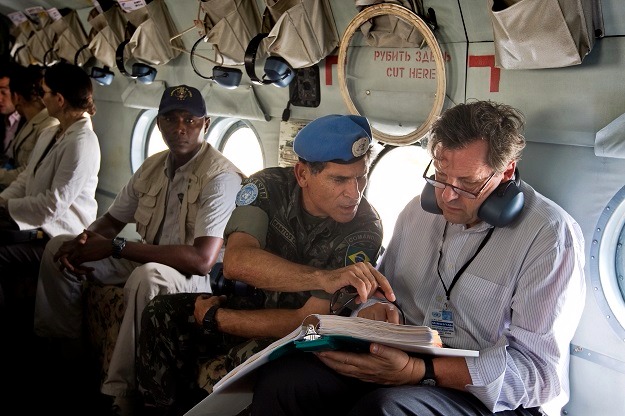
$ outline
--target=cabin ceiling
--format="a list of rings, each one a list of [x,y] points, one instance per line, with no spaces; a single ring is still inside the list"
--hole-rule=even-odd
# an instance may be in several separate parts
[[[16,11],[22,11],[30,7],[40,6],[46,9],[53,8],[61,9],[64,8],[79,9],[89,7],[93,7],[93,3],[92,0],[0,0],[0,13],[7,14]]]

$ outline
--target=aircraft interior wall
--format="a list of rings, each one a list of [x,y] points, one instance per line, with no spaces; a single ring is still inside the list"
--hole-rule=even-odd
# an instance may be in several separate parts
[[[489,99],[516,106],[527,118],[526,136],[528,143],[519,166],[521,177],[543,194],[558,203],[578,221],[584,234],[586,247],[587,298],[581,323],[572,343],[580,349],[571,359],[571,400],[562,413],[572,416],[606,415],[613,416],[625,414],[625,337],[612,326],[613,316],[607,316],[601,305],[600,289],[591,278],[591,254],[597,225],[609,202],[625,185],[625,159],[620,157],[597,156],[595,152],[595,134],[625,112],[625,2],[621,0],[602,0],[605,36],[597,40],[592,50],[580,65],[563,68],[528,70],[508,70],[470,64],[473,57],[494,56],[493,34],[485,0],[423,0],[424,6],[435,8],[439,26],[436,35],[442,50],[448,57],[445,107],[471,99]],[[102,160],[97,197],[101,214],[132,174],[130,162],[131,137],[137,119],[144,109],[125,106],[122,97],[126,88],[137,81],[124,78],[117,70],[112,86],[95,86],[97,112],[92,121],[100,141]],[[250,86],[245,74],[241,88],[252,88],[262,109],[271,120],[248,120],[261,138],[266,166],[278,165],[278,139],[281,115],[288,101],[288,90],[270,86]],[[291,106],[291,118],[309,120],[328,113],[347,113],[348,109],[340,94],[336,66],[324,58],[319,64],[321,105],[317,108]],[[183,83],[202,89],[209,82],[195,75],[187,54],[183,53],[168,64],[158,68],[157,80],[172,85]],[[197,14],[197,0],[165,0],[179,32],[189,27]],[[329,0],[340,37],[356,13],[355,7],[344,7],[348,0]],[[0,12],[8,12],[39,4],[58,7],[84,2],[0,0]],[[86,17],[91,7],[83,6],[79,12],[85,28],[89,28]],[[190,46],[196,38],[190,35],[184,37],[185,45]],[[257,0],[261,11],[265,0]]]

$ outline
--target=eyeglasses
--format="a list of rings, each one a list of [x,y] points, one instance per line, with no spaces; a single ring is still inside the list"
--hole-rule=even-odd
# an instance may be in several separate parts
[[[355,300],[358,295],[356,288],[352,286],[345,286],[334,292],[331,299],[330,304],[330,314],[337,315],[348,316],[351,312],[356,307]]]
[[[351,312],[356,308],[355,300],[358,296],[357,290],[352,286],[345,286],[336,291],[332,296],[330,302],[330,313],[333,315],[350,316]],[[400,313],[402,325],[406,323],[404,313],[395,300],[392,303]]]
[[[427,166],[423,174],[423,178],[430,184],[435,187],[439,189],[444,189],[447,187],[449,187],[457,194],[468,199],[475,199],[479,197],[487,185],[494,176],[496,172],[493,172],[484,183],[477,192],[474,192],[459,188],[448,183],[444,182],[434,179],[434,176],[430,177],[427,176],[427,173],[431,166],[433,161],[433,158]]]

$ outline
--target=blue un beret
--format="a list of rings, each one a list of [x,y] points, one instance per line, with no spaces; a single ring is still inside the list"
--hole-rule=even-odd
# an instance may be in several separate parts
[[[324,162],[349,163],[362,156],[367,152],[372,141],[371,132],[368,120],[364,116],[350,115],[338,115],[334,114],[321,117],[314,120],[301,129],[294,139],[293,150],[299,157],[309,162]]]

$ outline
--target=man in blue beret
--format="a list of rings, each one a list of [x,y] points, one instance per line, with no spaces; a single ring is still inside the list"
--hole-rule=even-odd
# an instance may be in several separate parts
[[[374,268],[382,244],[382,225],[378,214],[363,196],[372,159],[370,126],[366,118],[353,115],[328,115],[312,121],[299,132],[294,141],[294,150],[300,160],[292,167],[271,167],[256,173],[244,181],[236,199],[236,206],[223,234],[227,243],[224,256],[222,284],[213,286],[213,295],[183,294],[161,295],[153,299],[144,310],[138,351],[138,382],[147,404],[167,414],[182,414],[209,393],[216,382],[239,363],[277,339],[289,334],[309,313],[329,314],[331,294],[346,286],[354,286],[362,302],[377,291],[391,301],[396,299],[386,278]],[[207,384],[198,388],[198,359],[211,359]],[[256,288],[248,297],[237,289],[245,285]]]

